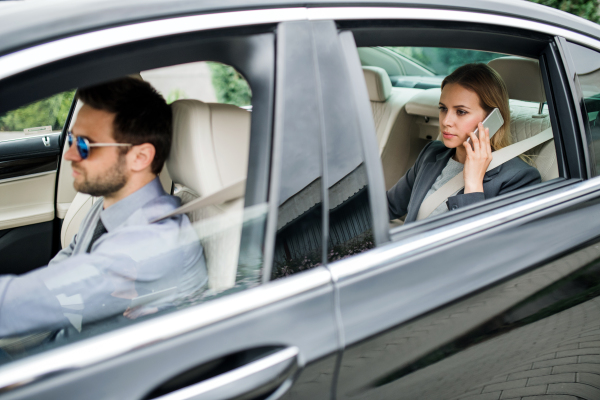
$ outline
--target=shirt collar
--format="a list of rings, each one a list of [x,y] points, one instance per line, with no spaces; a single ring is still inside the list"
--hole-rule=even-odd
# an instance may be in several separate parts
[[[103,209],[100,214],[100,218],[108,233],[109,232],[115,229],[123,223],[130,216],[148,202],[155,198],[166,194],[158,177],[156,178],[141,188],[125,198],[117,202],[106,209]]]

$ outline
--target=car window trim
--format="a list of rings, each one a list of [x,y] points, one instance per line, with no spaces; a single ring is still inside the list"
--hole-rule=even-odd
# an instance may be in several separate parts
[[[137,324],[128,326],[55,349],[8,363],[0,367],[0,394],[38,382],[43,379],[94,365],[127,354],[145,347],[158,344],[185,334],[285,300],[332,284],[331,274],[325,267],[321,266],[290,277],[216,299]]]
[[[560,189],[554,190],[544,195],[528,198],[518,202],[486,212],[485,217],[478,214],[466,218],[406,237],[400,240],[329,265],[335,282],[352,279],[364,273],[384,267],[401,258],[405,258],[443,245],[477,233],[491,229],[540,212],[552,211],[551,208],[557,207],[565,203],[588,195],[592,195],[600,189],[600,176],[586,181],[578,181]]]
[[[563,37],[571,41],[600,51],[600,43],[598,39],[555,26],[525,19],[480,12],[400,7],[297,7],[214,13],[205,15],[185,16],[125,25],[71,36],[10,53],[0,57],[0,80],[43,65],[92,51],[127,43],[164,36],[214,29],[242,26],[266,24],[298,20],[367,20],[372,19],[391,20],[433,20],[480,23],[513,27]]]

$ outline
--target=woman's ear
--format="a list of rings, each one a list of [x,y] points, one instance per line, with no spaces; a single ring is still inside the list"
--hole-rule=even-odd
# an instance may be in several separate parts
[[[155,148],[152,144],[148,143],[144,143],[142,144],[133,146],[127,154],[129,165],[131,170],[135,172],[140,172],[145,169],[150,168],[156,152]]]

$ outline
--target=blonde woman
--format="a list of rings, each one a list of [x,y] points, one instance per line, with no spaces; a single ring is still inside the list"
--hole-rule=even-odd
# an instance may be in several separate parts
[[[441,86],[442,90],[439,105],[439,118],[442,141],[434,141],[427,144],[418,157],[415,164],[387,193],[390,219],[406,216],[405,223],[415,221],[422,202],[456,175],[463,174],[465,186],[437,207],[429,216],[433,216],[483,201],[490,198],[541,182],[541,177],[537,170],[519,158],[514,158],[498,167],[486,172],[487,168],[492,160],[492,152],[510,145],[510,113],[507,90],[502,78],[491,68],[485,64],[468,64],[459,68],[444,79]],[[481,123],[494,108],[499,108],[505,123],[490,140],[488,129],[484,129]],[[479,138],[473,133],[477,127],[480,133]],[[470,136],[474,146],[466,141]]]

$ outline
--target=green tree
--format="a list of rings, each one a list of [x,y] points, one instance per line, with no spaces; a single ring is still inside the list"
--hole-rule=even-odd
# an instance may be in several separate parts
[[[555,8],[578,16],[589,20],[596,23],[600,22],[600,17],[598,11],[598,7],[599,5],[597,0],[529,0],[533,2]]]
[[[62,130],[68,116],[69,110],[73,101],[75,90],[60,93],[8,112],[0,116],[0,131],[22,131],[27,128],[46,126],[52,126],[52,130]]]
[[[232,67],[220,63],[210,62],[208,64],[212,74],[212,81],[218,102],[240,106],[246,106],[251,105],[251,91],[246,80]]]

